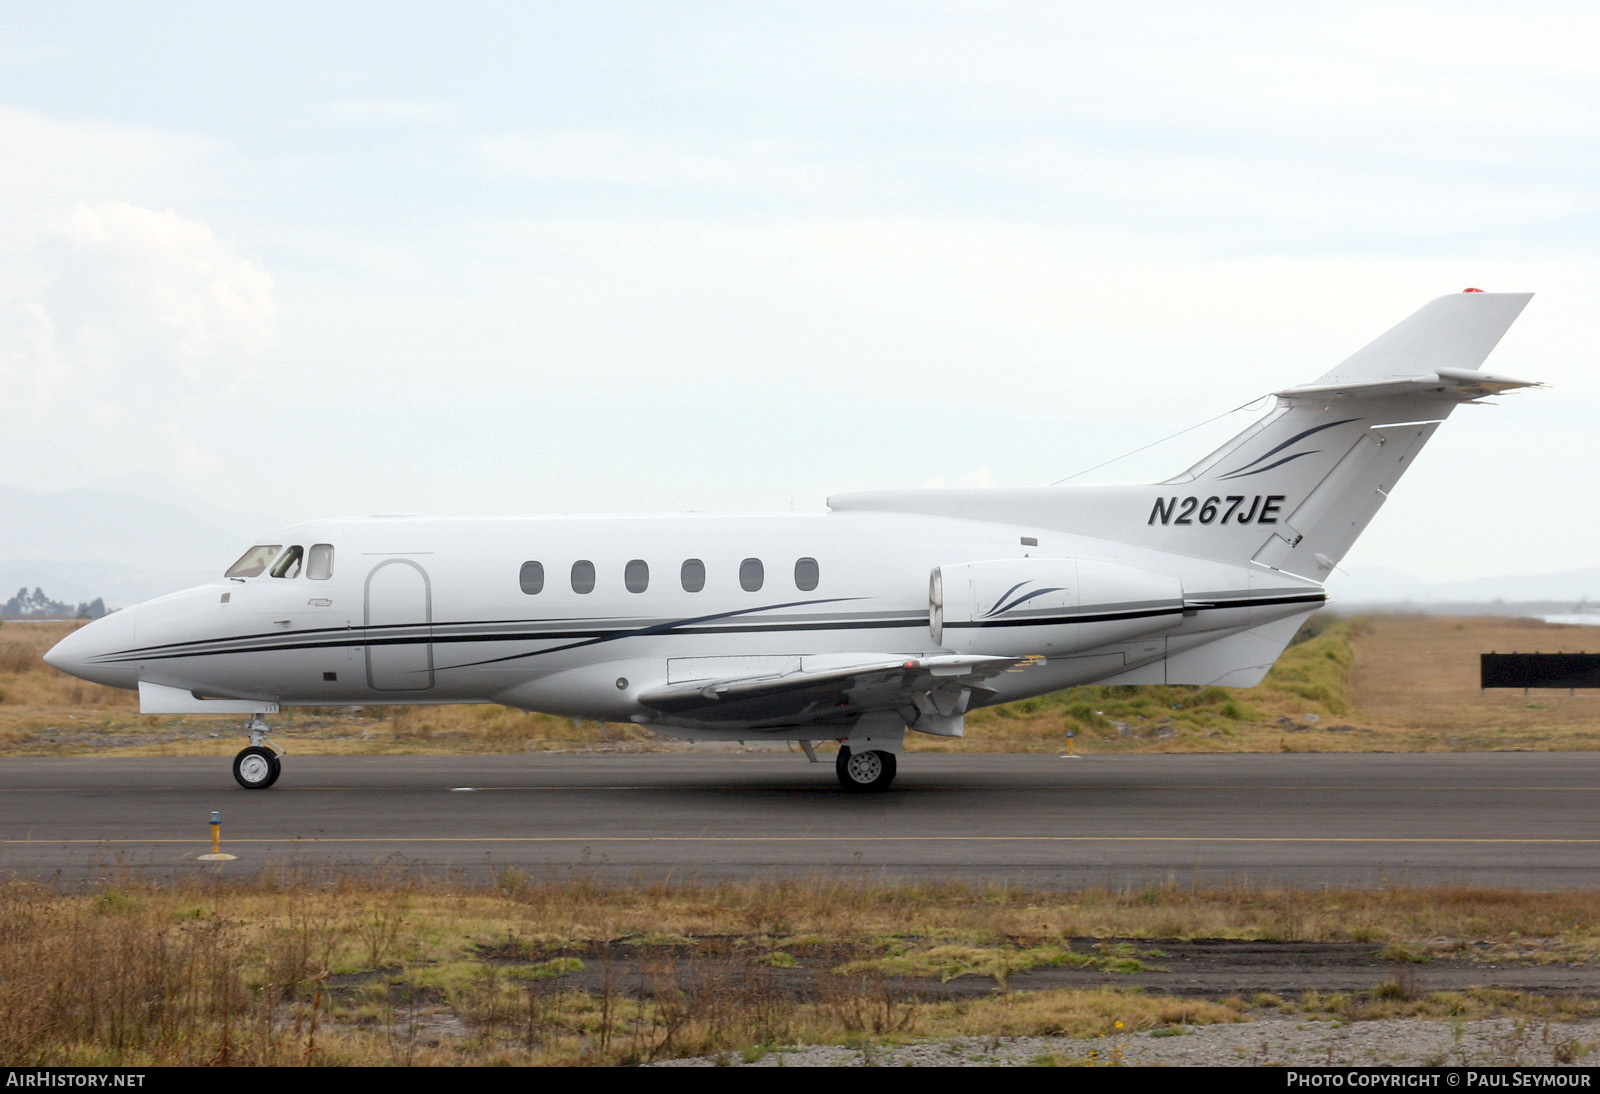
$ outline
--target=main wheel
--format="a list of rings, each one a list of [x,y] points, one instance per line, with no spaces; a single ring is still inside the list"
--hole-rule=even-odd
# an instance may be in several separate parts
[[[281,773],[281,761],[273,751],[264,747],[252,746],[244,749],[236,755],[233,765],[234,778],[245,789],[266,789],[276,781]]]
[[[853,751],[847,747],[841,747],[836,762],[836,773],[841,783],[847,790],[855,792],[868,792],[885,790],[896,776],[897,764],[895,754],[884,751]]]

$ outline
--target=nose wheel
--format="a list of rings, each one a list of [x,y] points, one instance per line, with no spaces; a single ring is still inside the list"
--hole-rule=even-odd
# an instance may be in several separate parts
[[[839,780],[846,790],[854,792],[872,792],[886,790],[895,777],[897,766],[896,757],[892,752],[873,750],[853,751],[847,746],[841,746],[836,762],[836,772]]]
[[[281,761],[269,748],[251,746],[240,751],[234,759],[233,771],[236,781],[245,789],[264,789],[270,787],[278,778],[281,773]]]
[[[251,744],[236,755],[233,764],[233,774],[240,786],[246,789],[266,789],[275,783],[280,776],[282,767],[280,758],[283,752],[266,737],[267,726],[260,718],[254,718],[248,725]]]

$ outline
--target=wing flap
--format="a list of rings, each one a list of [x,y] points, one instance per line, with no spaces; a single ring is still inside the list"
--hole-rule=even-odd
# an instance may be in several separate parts
[[[950,655],[888,659],[866,655],[849,664],[834,656],[821,665],[810,657],[797,672],[727,678],[661,687],[637,695],[639,704],[669,717],[704,721],[752,723],[838,720],[872,710],[919,707],[915,697],[958,686],[981,687],[982,681],[1017,664],[1020,658]]]

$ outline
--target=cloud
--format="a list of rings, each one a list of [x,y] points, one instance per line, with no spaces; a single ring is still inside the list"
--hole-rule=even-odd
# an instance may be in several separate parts
[[[826,162],[793,142],[771,139],[726,142],[712,151],[605,131],[563,131],[534,134],[510,133],[484,138],[477,146],[486,163],[505,174],[546,181],[641,187],[676,187],[758,191],[814,197],[881,189],[863,170],[847,164]]]
[[[236,383],[254,360],[276,343],[276,313],[271,276],[217,237],[208,227],[169,210],[160,212],[124,203],[79,203],[64,214],[49,217],[39,230],[33,256],[43,280],[39,297],[12,306],[42,314],[53,329],[53,351],[106,382],[136,370],[139,385],[159,389],[174,378],[186,386]]]
[[[211,139],[188,134],[101,122],[66,122],[29,111],[0,105],[0,230],[15,230],[19,221],[28,221],[44,209],[58,209],[71,202],[115,200],[147,204],[165,204],[184,199],[198,188],[197,180],[209,174],[202,166],[218,147]]]
[[[1359,230],[1363,238],[1392,242],[1422,236],[1472,235],[1551,223],[1600,211],[1600,195],[1580,181],[1474,172],[1451,173],[1413,163],[1344,162],[1328,156],[1302,157],[1292,152],[1254,156],[1167,151],[1107,150],[1037,139],[1003,150],[974,155],[964,166],[1048,194],[1064,210],[1090,213],[1151,231],[1160,226],[1185,225],[1192,239],[1296,246],[1312,241],[1338,246]]]
[[[955,5],[930,18],[912,20],[865,11],[854,14],[849,32],[807,38],[809,47],[762,59],[769,66],[806,66],[821,85],[846,79],[858,94],[959,102],[959,120],[977,115],[1009,122],[1052,117],[1164,135],[1170,145],[1184,134],[1211,133],[1231,139],[1264,135],[1315,145],[1332,136],[1415,133],[1418,124],[1452,132],[1475,131],[1487,124],[1503,131],[1589,132],[1596,72],[1591,59],[1600,21],[1591,4],[1547,3],[1525,10],[1464,10],[1461,5],[1346,3],[1310,8],[1256,4],[1222,18],[1209,6],[1138,2],[1110,7],[1053,4],[996,13],[991,5]]]
[[[442,104],[398,101],[343,100],[322,104],[315,109],[318,114],[339,121],[357,124],[392,124],[429,125],[441,123],[449,118],[449,112]]]
[[[0,107],[0,465],[11,480],[46,486],[118,467],[159,466],[180,477],[217,476],[217,461],[203,438],[208,426],[278,341],[278,314],[273,277],[205,222],[175,209],[202,204],[218,177],[219,143],[192,134],[111,123],[67,121],[12,107]]]
[[[13,429],[28,421],[35,421],[50,408],[57,398],[68,386],[70,377],[57,352],[55,327],[43,306],[34,301],[19,301],[0,307],[0,389],[8,406],[6,418],[14,420]]]
[[[218,462],[191,433],[185,421],[203,398],[211,408],[239,389],[255,365],[278,341],[272,277],[201,223],[176,214],[118,202],[82,203],[41,218],[28,235],[29,244],[1,259],[9,274],[0,293],[0,388],[7,405],[0,455],[11,470],[37,482],[153,461],[191,475],[214,474]],[[59,445],[64,429],[72,430],[70,448]]]

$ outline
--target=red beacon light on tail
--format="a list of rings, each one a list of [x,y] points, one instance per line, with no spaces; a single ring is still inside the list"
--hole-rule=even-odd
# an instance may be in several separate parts
[[[1469,287],[1462,290],[1465,293],[1481,293],[1486,291],[1480,288],[1473,288]]]

